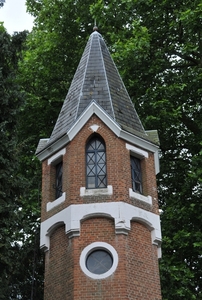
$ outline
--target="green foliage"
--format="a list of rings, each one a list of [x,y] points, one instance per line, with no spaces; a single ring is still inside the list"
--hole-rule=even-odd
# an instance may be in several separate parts
[[[36,86],[38,100],[31,95],[31,99],[36,99],[36,107],[43,105],[43,114],[50,112],[52,124],[55,124],[56,114],[52,113],[51,107],[58,111],[67,89],[75,71],[80,56],[90,32],[92,25],[89,19],[96,19],[102,33],[105,38],[142,121],[147,129],[158,129],[161,143],[161,172],[158,178],[160,205],[163,211],[162,218],[163,244],[163,258],[161,262],[161,272],[163,299],[196,299],[200,297],[202,267],[201,262],[201,232],[200,228],[201,220],[201,143],[202,139],[201,106],[202,52],[201,25],[202,6],[200,1],[143,1],[139,0],[105,1],[101,0],[85,2],[85,6],[79,1],[52,1],[48,5],[44,2],[27,1],[31,10],[36,14],[36,27],[30,40],[23,64],[23,71],[30,69],[36,67],[34,72],[26,73],[25,77],[29,78],[27,87],[32,83]],[[50,118],[46,120],[46,115],[43,121],[50,128]],[[28,88],[29,93],[36,95]]]
[[[0,109],[0,204],[0,268],[1,272],[0,281],[0,299],[35,299],[40,299],[43,283],[41,277],[35,278],[40,268],[43,269],[43,257],[39,250],[39,225],[38,221],[40,209],[38,201],[38,194],[34,194],[34,190],[30,195],[30,182],[25,170],[26,166],[24,159],[25,157],[21,146],[19,126],[19,116],[21,107],[24,101],[17,79],[18,61],[21,57],[21,53],[27,34],[26,32],[19,33],[11,37],[1,24],[0,29],[0,96],[1,100]]]
[[[30,199],[30,204],[36,197],[37,185],[39,181],[40,175],[36,170],[40,167],[34,158],[34,152],[39,138],[50,136],[58,114],[86,43],[87,39],[92,31],[93,21],[97,20],[98,26],[106,41],[146,129],[158,129],[161,143],[161,172],[158,177],[160,206],[162,210],[163,258],[160,265],[163,299],[201,299],[202,279],[202,261],[201,257],[202,245],[201,220],[202,206],[201,202],[202,190],[202,154],[201,150],[202,136],[201,108],[202,55],[202,6],[201,1],[147,0],[98,1],[44,0],[27,0],[28,10],[36,17],[34,30],[28,37],[26,45],[27,49],[23,53],[23,59],[20,64],[19,79],[25,99],[20,108],[20,123],[18,129],[20,145],[23,152],[20,174],[26,174],[25,184],[27,193],[25,199]],[[33,207],[29,209],[25,200],[26,214],[32,216]]]
[[[104,1],[97,1],[91,8],[95,17],[104,16],[99,19],[101,24],[112,30],[112,36],[108,30],[107,37],[111,40],[114,57],[129,91],[132,96],[141,119],[147,129],[158,129],[161,143],[161,172],[158,177],[160,205],[162,210],[163,258],[160,265],[161,269],[161,279],[163,299],[201,299],[202,276],[201,242],[202,236],[201,229],[201,215],[202,211],[201,198],[202,193],[201,184],[201,167],[202,162],[201,149],[202,134],[201,111],[202,49],[202,28],[201,23],[202,7],[200,1],[121,1],[117,7],[114,0],[109,4]],[[117,22],[121,16],[129,16],[124,22]]]
[[[9,35],[3,30],[3,26],[1,26],[0,39],[0,94],[1,102],[0,109],[1,113],[0,122],[0,194],[0,234],[1,238],[0,251],[0,268],[3,276],[0,277],[2,289],[6,292],[8,286],[7,282],[9,282],[9,273],[13,266],[11,262],[11,257],[13,257],[12,247],[10,238],[17,228],[16,224],[13,224],[13,219],[15,219],[17,206],[14,200],[19,191],[19,182],[16,173],[16,114],[20,104],[21,100],[19,96],[16,84],[14,82],[14,78],[13,74],[15,67],[13,61],[13,52],[11,39]],[[1,298],[4,299],[4,292],[1,291]]]

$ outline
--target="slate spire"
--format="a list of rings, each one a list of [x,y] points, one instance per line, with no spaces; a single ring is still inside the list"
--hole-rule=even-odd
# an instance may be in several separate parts
[[[71,127],[92,101],[96,102],[122,129],[129,132],[143,137],[147,139],[147,135],[143,127],[126,89],[104,41],[100,33],[98,33],[97,28],[95,28],[89,39],[77,69],[73,79],[59,116],[48,143],[49,144],[53,143],[62,136],[66,134]]]

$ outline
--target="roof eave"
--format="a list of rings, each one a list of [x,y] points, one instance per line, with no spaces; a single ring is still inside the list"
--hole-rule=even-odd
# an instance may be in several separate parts
[[[53,143],[48,145],[38,153],[36,155],[41,162],[46,159],[62,148],[72,140],[83,127],[87,122],[93,114],[96,114],[114,133],[117,136],[132,144],[134,144],[144,149],[153,153],[158,153],[159,146],[147,139],[136,135],[123,130],[117,122],[113,120],[111,116],[98,104],[93,100],[88,107],[84,111],[76,121],[67,133]],[[158,165],[157,168],[158,170]]]

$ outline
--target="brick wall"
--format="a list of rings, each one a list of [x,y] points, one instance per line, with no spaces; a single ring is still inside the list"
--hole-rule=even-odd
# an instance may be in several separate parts
[[[157,255],[157,247],[151,243],[151,235],[148,229],[144,225],[135,222],[131,222],[131,230],[127,236],[127,240],[125,245],[126,249],[126,259],[127,285],[128,299],[155,300],[161,299],[161,295],[159,275],[159,271]]]
[[[50,238],[51,242],[50,245],[50,249],[45,255],[45,271],[44,294],[44,300],[58,300],[73,299],[73,291],[74,285],[73,281],[74,259],[72,245],[65,232],[64,226],[61,226],[53,232]]]
[[[45,300],[82,300],[132,299],[145,300],[161,300],[158,268],[157,251],[157,247],[151,243],[151,232],[143,225],[133,221],[131,225],[131,230],[128,235],[115,235],[114,221],[110,219],[98,217],[84,220],[81,225],[80,236],[69,239],[65,232],[64,227],[57,228],[52,234],[50,238],[50,250],[46,252],[45,283]],[[129,198],[129,188],[131,188],[130,152],[126,147],[126,142],[115,135],[98,117],[94,115],[90,119],[82,129],[66,147],[66,153],[63,157],[63,191],[67,193],[65,202],[46,213],[46,205],[49,201],[53,201],[55,196],[55,191],[53,188],[55,174],[53,165],[48,165],[47,160],[43,161],[42,208],[41,217],[43,221],[72,204],[78,204],[99,202],[122,201],[136,206],[152,212],[158,214],[158,201],[156,187],[156,180],[154,168],[154,157],[152,153],[149,153],[149,157],[142,160],[143,184],[143,188],[144,194],[152,196],[153,204],[151,205]],[[95,124],[100,125],[97,133],[103,138],[106,144],[107,170],[107,184],[113,186],[113,195],[109,196],[96,196],[80,197],[80,187],[85,187],[85,152],[86,142],[93,133],[89,127]],[[79,260],[82,250],[91,243],[96,241],[108,243],[114,247],[118,253],[119,261],[117,269],[113,275],[105,279],[97,280],[90,278],[84,274],[79,265]]]
[[[142,160],[143,182],[143,190],[145,194],[152,196],[153,202],[152,207],[138,201],[129,198],[129,188],[131,188],[130,154],[130,151],[126,147],[126,142],[115,135],[98,117],[94,115],[76,136],[66,147],[66,153],[63,158],[63,189],[66,193],[66,202],[46,213],[46,205],[49,201],[53,201],[55,194],[55,189],[53,188],[54,180],[54,173],[53,166],[47,164],[47,160],[43,162],[43,181],[42,198],[43,198],[41,219],[43,221],[59,211],[72,204],[77,204],[97,202],[120,201],[126,202],[139,207],[158,214],[158,203],[156,187],[156,180],[154,168],[154,155],[149,152],[149,158],[145,158]],[[106,144],[107,174],[107,184],[113,186],[113,196],[89,197],[80,197],[80,187],[85,187],[86,182],[85,175],[85,150],[86,142],[93,133],[92,132],[89,127],[94,124],[96,124],[100,126],[97,132],[104,140]]]
[[[129,299],[134,300],[161,300],[156,246],[151,244],[151,236],[149,230],[144,226],[136,222],[132,222],[132,227],[128,236],[124,235],[115,235],[113,220],[104,218],[92,218],[82,222],[80,236],[72,239],[68,239],[64,232],[64,227],[61,227],[52,234],[50,251],[46,253],[45,299],[50,300],[54,299],[61,300],[79,300],[83,299],[88,300]],[[82,250],[88,245],[95,241],[100,241],[108,243],[114,247],[118,253],[119,261],[118,266],[114,274],[108,278],[100,280],[91,279],[81,271],[79,261]]]

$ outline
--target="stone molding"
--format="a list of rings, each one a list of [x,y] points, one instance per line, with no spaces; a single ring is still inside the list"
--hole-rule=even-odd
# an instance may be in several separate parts
[[[46,210],[47,212],[59,205],[63,203],[64,201],[65,203],[66,197],[66,192],[63,192],[62,196],[51,202],[48,202],[46,206]]]
[[[94,114],[101,119],[103,123],[111,129],[117,137],[124,139],[124,140],[145,150],[154,153],[155,161],[155,165],[156,175],[159,171],[159,156],[158,152],[159,150],[159,146],[143,138],[125,131],[121,129],[120,125],[116,122],[96,103],[93,100],[90,104],[81,115],[73,125],[67,133],[54,143],[40,152],[36,154],[39,160],[42,161],[48,158],[55,153],[68,144],[77,134],[83,127],[92,116]]]
[[[55,154],[51,156],[48,160],[48,164],[49,166],[52,162],[53,163],[59,158],[66,154],[66,148],[63,148],[63,149],[59,151]]]
[[[134,198],[135,199],[146,203],[152,205],[152,197],[148,195],[149,196],[145,196],[135,192],[130,188],[129,189],[129,196],[130,198]]]
[[[41,223],[41,232],[40,245],[45,251],[49,250],[50,244],[50,235],[53,230],[62,225],[65,225],[65,230],[66,234],[69,234],[69,238],[80,235],[80,222],[83,220],[94,217],[105,217],[114,219],[115,229],[116,234],[123,234],[127,235],[131,228],[131,221],[136,221],[144,224],[151,232],[152,244],[157,245],[159,258],[161,257],[161,236],[160,219],[159,215],[158,215],[136,207],[130,204],[123,202],[112,202],[108,203],[99,203],[85,204],[71,205],[54,215],[48,219]]]
[[[80,195],[81,197],[90,196],[96,196],[109,195],[113,195],[113,187],[110,185],[108,185],[107,188],[90,189],[86,189],[85,187],[81,187],[80,190]]]
[[[147,158],[149,157],[148,152],[145,151],[141,149],[127,143],[126,144],[126,149],[127,149],[133,153],[135,153],[138,157],[142,158],[146,157]]]

